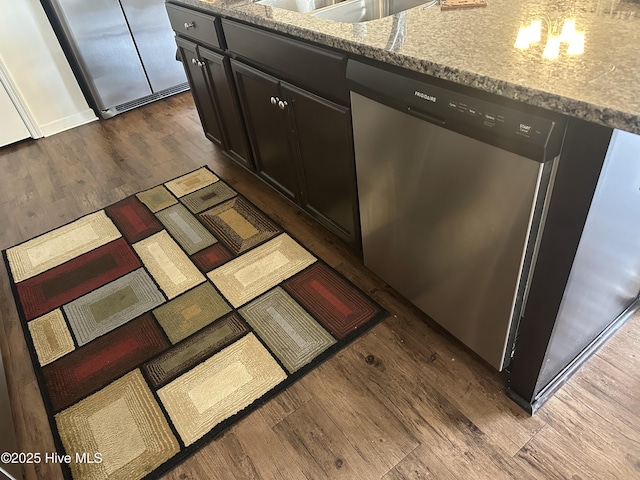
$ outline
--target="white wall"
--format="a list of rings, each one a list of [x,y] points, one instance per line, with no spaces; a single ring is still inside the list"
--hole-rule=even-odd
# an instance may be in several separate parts
[[[31,137],[30,133],[22,119],[19,112],[13,103],[7,91],[2,83],[0,83],[0,147],[7,145],[26,138]]]
[[[73,127],[95,120],[96,116],[87,104],[42,7],[39,0],[0,0],[0,60],[33,120],[45,137]]]

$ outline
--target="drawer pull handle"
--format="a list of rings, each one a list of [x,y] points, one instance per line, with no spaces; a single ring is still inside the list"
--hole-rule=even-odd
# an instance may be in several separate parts
[[[195,28],[195,24],[192,20],[191,22],[186,22],[184,23],[184,27],[187,31],[188,30],[192,28]]]
[[[280,100],[279,102],[278,100],[278,107],[281,109],[279,110],[284,110],[288,105],[289,104],[285,101]]]

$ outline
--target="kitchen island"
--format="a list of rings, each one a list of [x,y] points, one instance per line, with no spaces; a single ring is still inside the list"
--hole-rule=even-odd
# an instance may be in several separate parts
[[[350,147],[341,126],[326,138],[340,138],[340,146],[319,158],[334,158],[344,186],[336,190],[343,204],[351,202],[351,207],[336,213],[325,199],[308,200],[328,183],[314,187],[310,182],[323,176],[308,133],[314,127],[307,119],[333,112],[326,125],[342,125],[349,116],[349,100],[339,76],[346,59],[364,61],[418,78],[432,79],[522,111],[560,116],[559,125],[566,129],[562,151],[553,169],[537,232],[524,260],[523,278],[516,297],[505,378],[509,396],[532,413],[636,310],[640,275],[640,232],[631,220],[640,217],[637,198],[640,178],[640,115],[640,56],[634,47],[640,39],[640,9],[637,2],[567,2],[559,6],[549,0],[532,5],[494,0],[485,8],[443,11],[438,7],[417,7],[371,22],[345,23],[244,1],[171,0],[172,4],[192,8],[215,19],[216,38],[200,38],[189,31],[200,22],[173,23],[187,68],[230,63],[226,79],[237,87],[258,175],[354,246],[359,242],[359,221],[348,218],[359,211],[354,199],[355,179],[349,176]],[[289,135],[286,124],[274,131],[275,117],[257,126],[257,118],[272,114],[258,109],[255,93],[271,84],[271,101],[276,111],[295,107],[293,136],[283,143],[298,145],[300,157],[294,163],[270,164],[264,153],[273,151],[272,138]],[[577,44],[561,43],[556,53],[544,49],[548,36],[560,35],[565,19],[575,20],[575,30],[585,34]],[[211,139],[226,136],[207,126],[223,116],[219,112],[201,116]],[[295,66],[299,50],[309,51],[315,60]],[[204,88],[219,89],[212,73],[207,74]],[[539,21],[540,40],[536,41],[531,29]],[[319,69],[315,78],[304,73],[311,65]],[[186,40],[195,38],[206,44],[204,49]],[[327,82],[317,80],[327,71]],[[298,180],[287,174],[296,169]]]
[[[382,19],[356,24],[342,23],[241,0],[178,0],[180,4],[188,5],[350,53],[450,81],[524,103],[541,107],[603,125],[640,134],[640,53],[636,47],[640,42],[640,2],[629,0],[614,0],[514,2],[507,0],[489,0],[487,7],[446,11],[437,6],[429,8],[417,7]],[[553,28],[558,35],[566,18],[576,19],[576,30],[584,31],[584,54],[568,55],[564,45],[557,59],[542,58],[546,35]],[[542,19],[542,41],[525,49],[514,48],[520,26],[526,26],[534,19]]]

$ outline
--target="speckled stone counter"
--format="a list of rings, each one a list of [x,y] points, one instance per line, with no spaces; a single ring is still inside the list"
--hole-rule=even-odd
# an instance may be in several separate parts
[[[512,99],[611,127],[640,134],[640,0],[592,0],[519,2],[510,0],[487,0],[488,7],[445,11],[436,6],[430,8],[418,7],[382,19],[355,24],[343,23],[313,17],[309,15],[256,4],[246,0],[170,0],[212,12],[373,59],[448,80]],[[575,19],[577,30],[585,32],[584,54],[568,55],[566,43],[562,45],[557,59],[551,60],[542,57],[548,31],[559,32],[565,18]],[[542,19],[542,41],[524,50],[513,47],[520,28],[536,19]]]

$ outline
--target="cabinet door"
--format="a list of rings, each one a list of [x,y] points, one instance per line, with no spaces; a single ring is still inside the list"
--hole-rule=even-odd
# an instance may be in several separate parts
[[[278,103],[282,99],[279,90],[279,83],[275,78],[232,60],[231,63],[246,124],[253,150],[256,169],[259,175],[289,198],[297,202],[299,198],[299,189],[298,176],[290,142],[292,131],[287,112],[287,108],[279,108]]]
[[[241,115],[234,84],[229,59],[215,52],[199,47],[200,59],[206,64],[205,69],[207,73],[213,97],[221,123],[221,127],[224,140],[224,148],[233,159],[247,167],[252,169],[253,165],[244,124]]]
[[[185,40],[181,38],[176,38],[176,42],[179,48],[183,64],[188,78],[195,104],[199,114],[206,136],[215,143],[222,144],[222,134],[214,103],[213,97],[207,81],[204,68],[206,64],[200,60],[196,44]]]
[[[281,88],[291,108],[295,123],[295,130],[302,172],[301,201],[302,206],[329,229],[356,248],[360,248],[357,194],[350,110],[293,86],[282,83]]]

